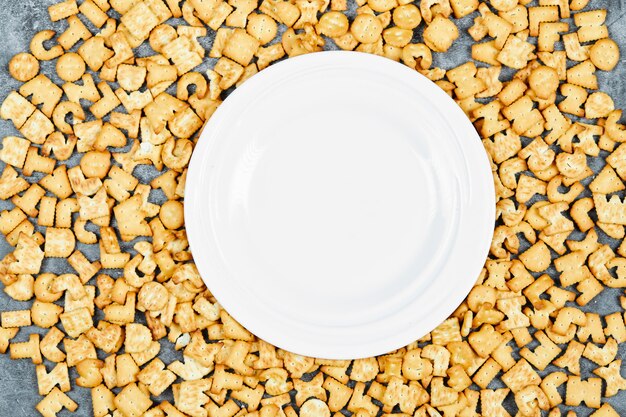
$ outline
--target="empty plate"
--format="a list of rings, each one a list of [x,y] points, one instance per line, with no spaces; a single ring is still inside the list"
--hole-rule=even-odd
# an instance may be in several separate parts
[[[231,315],[255,335],[279,347],[299,354],[330,359],[351,359],[386,353],[420,338],[448,317],[469,292],[482,269],[493,233],[495,205],[493,179],[486,153],[472,124],[452,99],[425,77],[403,65],[381,57],[353,52],[322,52],[289,59],[261,71],[232,93],[210,119],[197,143],[188,172],[185,203],[186,230],[197,267],[208,288]]]

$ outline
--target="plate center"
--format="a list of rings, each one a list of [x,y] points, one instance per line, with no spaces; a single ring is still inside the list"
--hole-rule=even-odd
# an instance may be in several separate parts
[[[359,114],[345,115],[346,106],[338,102],[322,111],[330,118],[341,108],[347,120],[354,120],[358,123],[309,124],[306,130],[308,112],[302,109],[273,131],[271,140],[259,138],[264,144],[247,187],[247,229],[250,254],[273,275],[272,286],[260,286],[258,290],[271,292],[273,287],[298,291],[312,302],[322,297],[328,302],[340,302],[343,307],[364,309],[404,289],[416,279],[432,258],[440,238],[431,228],[439,207],[433,171],[415,144],[427,142],[416,135],[415,126],[409,131],[381,114],[378,108],[359,109]]]

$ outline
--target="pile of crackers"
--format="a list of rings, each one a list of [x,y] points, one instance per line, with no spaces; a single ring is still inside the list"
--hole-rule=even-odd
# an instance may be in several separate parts
[[[626,288],[626,185],[626,129],[610,95],[598,90],[597,72],[610,71],[619,63],[619,46],[609,38],[606,10],[589,9],[587,0],[421,0],[355,0],[188,0],[66,0],[48,8],[51,21],[66,21],[64,33],[44,30],[33,36],[29,52],[17,54],[8,65],[11,76],[24,83],[2,101],[0,116],[12,122],[20,135],[2,138],[0,198],[12,201],[13,208],[0,213],[0,230],[15,249],[0,262],[0,281],[7,297],[30,303],[30,309],[0,312],[0,353],[34,362],[41,400],[36,409],[45,417],[80,407],[71,397],[72,385],[92,389],[92,404],[81,404],[82,413],[102,417],[325,417],[345,415],[438,417],[575,416],[576,411],[560,412],[564,404],[596,417],[619,416],[607,400],[626,388],[617,351],[626,340],[625,297],[621,298],[621,309],[605,316],[593,312],[592,301],[607,288]],[[204,285],[192,259],[184,229],[183,205],[187,167],[200,128],[220,104],[224,91],[243,84],[249,77],[281,58],[320,51],[330,44],[399,61],[434,81],[453,98],[475,124],[491,162],[497,198],[497,222],[488,260],[470,295],[448,320],[422,339],[385,356],[351,361],[315,359],[286,352],[254,337],[223,310]],[[471,19],[472,61],[451,69],[433,67],[433,53],[453,53],[460,19]],[[180,360],[165,364],[159,357],[161,343],[171,343],[181,352]],[[74,272],[60,275],[47,271],[45,258],[64,259]],[[133,175],[136,167],[150,164],[160,174],[147,185]],[[39,70],[41,61],[54,61],[60,86]],[[99,259],[89,260],[76,243],[98,247]],[[594,364],[593,377],[581,377],[581,360]],[[48,330],[44,337],[19,331],[32,325]],[[218,59],[212,70],[197,72],[207,57]],[[148,43],[152,54],[137,57],[135,48]],[[165,204],[153,204],[156,189],[167,197]],[[207,51],[198,39],[215,38]],[[174,402],[157,399],[170,392]],[[603,166],[595,175],[589,163]],[[79,376],[70,381],[70,368]]]

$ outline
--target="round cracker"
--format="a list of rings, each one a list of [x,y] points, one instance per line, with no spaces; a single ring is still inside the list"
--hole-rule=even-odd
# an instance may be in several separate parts
[[[80,79],[84,75],[86,68],[83,58],[77,53],[70,52],[63,55],[58,59],[56,67],[57,73],[61,79],[67,82],[74,82]]]
[[[515,8],[518,4],[518,0],[491,0],[490,3],[492,7],[501,12],[507,12]]]
[[[596,92],[588,96],[584,106],[585,112],[585,117],[591,119],[607,117],[615,108],[613,99],[607,94],[603,92]]]
[[[318,23],[316,27],[317,32],[324,35],[331,37],[339,37],[344,35],[348,32],[349,28],[349,21],[345,14],[338,11],[330,11],[321,16]]]
[[[111,154],[107,151],[89,151],[83,155],[80,162],[80,166],[83,173],[87,178],[98,178],[102,179],[105,178],[109,171],[111,164]]]
[[[182,203],[176,200],[170,200],[163,204],[160,210],[159,217],[161,221],[165,227],[171,230],[176,230],[184,225],[184,211]]]
[[[40,68],[39,61],[34,56],[29,53],[19,53],[12,58],[9,63],[9,74],[15,79],[22,82],[26,82],[34,78],[39,72]]]
[[[612,71],[619,62],[620,55],[619,46],[611,39],[607,38],[597,41],[590,49],[589,54],[591,62],[599,69],[605,71]]]
[[[152,281],[143,285],[140,290],[138,296],[138,304],[149,311],[159,311],[166,307],[169,297],[168,291],[162,284]]]
[[[305,402],[300,409],[299,417],[330,417],[331,413],[327,404],[324,402],[316,398],[314,398]]]
[[[377,41],[382,36],[383,26],[380,20],[375,16],[368,14],[359,14],[352,23],[350,30],[355,39],[359,42],[364,43],[372,43]]]
[[[396,26],[405,29],[409,29],[411,30],[417,27],[421,23],[422,19],[421,14],[418,7],[413,4],[408,3],[400,6],[394,9],[393,14],[393,21]]]
[[[533,70],[529,76],[528,80],[530,88],[534,91],[537,96],[542,99],[547,99],[558,89],[560,81],[559,80],[558,74],[555,69],[545,66],[539,66]]]
[[[277,31],[277,23],[271,17],[264,14],[252,14],[248,17],[247,32],[264,45],[272,41],[276,37]]]

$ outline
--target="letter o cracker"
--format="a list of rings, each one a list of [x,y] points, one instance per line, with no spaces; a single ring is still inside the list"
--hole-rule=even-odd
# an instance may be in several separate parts
[[[506,12],[510,11],[515,8],[518,4],[518,0],[494,0],[490,1],[490,3],[495,9],[501,12]],[[524,4],[526,3],[521,3]]]
[[[350,31],[356,40],[362,43],[372,43],[377,41],[382,36],[383,26],[380,20],[375,16],[368,14],[360,14],[353,20]]]
[[[170,230],[174,230],[179,228],[183,226],[184,222],[184,211],[182,203],[176,200],[170,200],[161,206],[159,217],[164,226]]]
[[[248,17],[248,21],[246,29],[248,33],[259,41],[263,45],[267,44],[275,38],[277,33],[277,23],[270,16],[263,14],[250,14]]]
[[[542,99],[547,99],[554,93],[555,93],[559,86],[559,79],[558,74],[555,69],[545,66],[539,66],[532,71],[528,79],[529,85],[538,97]]]
[[[299,417],[330,417],[331,415],[328,405],[324,402],[316,398],[314,398],[305,402],[300,409]]]
[[[396,0],[368,0],[367,4],[370,8],[376,12],[381,13],[386,12],[391,10],[399,4]]]
[[[606,38],[598,41],[592,46],[589,52],[589,56],[593,64],[599,69],[605,71],[612,71],[619,62],[620,54],[619,47],[612,39]]]
[[[39,72],[40,68],[39,61],[32,55],[28,53],[19,53],[12,58],[9,63],[9,72],[13,78],[22,82],[26,82],[34,78]]]
[[[584,110],[585,108],[585,117],[589,119],[601,118],[608,117],[611,112],[615,109],[613,100],[608,94],[601,92],[597,92],[590,95],[585,103]]]
[[[62,80],[69,82],[74,82],[80,79],[84,74],[86,69],[86,65],[82,57],[76,53],[70,52],[63,55],[58,59],[56,67],[57,73]]]
[[[92,151],[85,153],[81,159],[80,164],[81,169],[86,177],[91,178],[98,178],[102,179],[105,178],[109,171],[111,164],[111,154],[107,151]]]
[[[384,30],[383,33],[383,37],[387,45],[390,45],[395,47],[402,48],[408,44],[413,36],[413,31],[396,27],[392,27]]]
[[[403,29],[413,29],[417,27],[421,23],[422,19],[421,14],[418,7],[413,4],[405,4],[394,9],[393,14],[393,21],[395,25]]]
[[[349,29],[349,21],[345,14],[335,11],[331,11],[321,16],[316,26],[316,30],[319,34],[331,37],[339,37],[345,35]]]
[[[149,311],[159,311],[166,307],[169,297],[169,292],[163,285],[155,281],[151,281],[143,285],[140,290],[138,296],[138,305]]]

